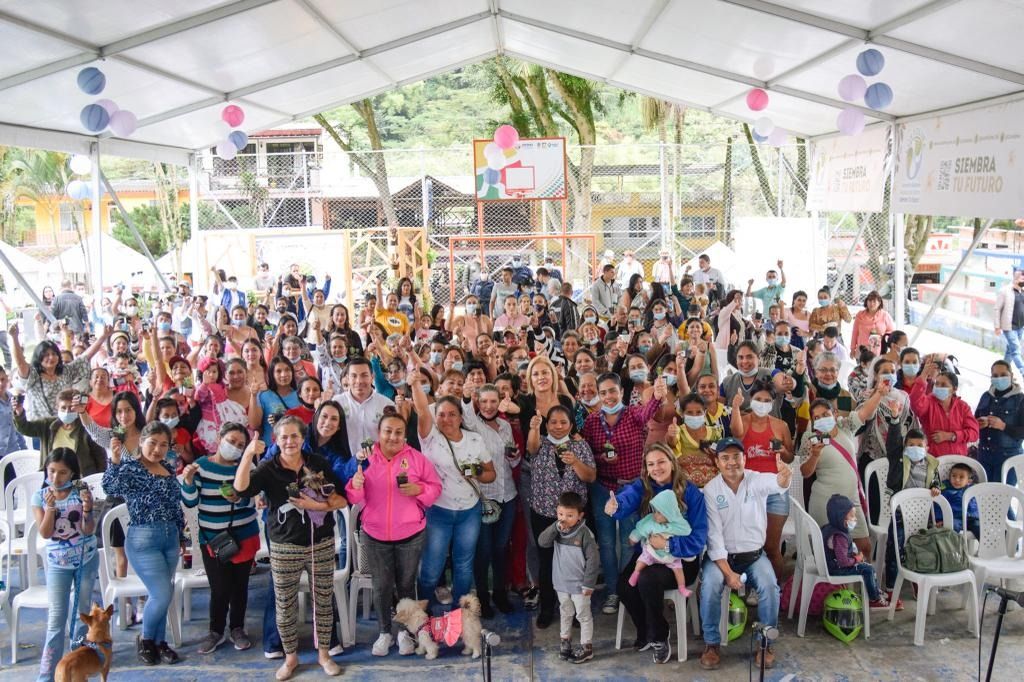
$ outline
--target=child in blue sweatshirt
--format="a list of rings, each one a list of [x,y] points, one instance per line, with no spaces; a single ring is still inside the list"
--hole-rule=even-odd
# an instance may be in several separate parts
[[[940,494],[948,501],[952,512],[952,527],[955,532],[961,532],[963,528],[963,500],[966,490],[974,483],[973,476],[973,471],[967,464],[957,463],[951,467],[948,480],[943,482],[943,486]],[[967,528],[976,538],[980,538],[979,512],[976,500],[971,500],[968,510],[967,519]],[[943,520],[940,508],[935,506],[936,525],[942,525]]]

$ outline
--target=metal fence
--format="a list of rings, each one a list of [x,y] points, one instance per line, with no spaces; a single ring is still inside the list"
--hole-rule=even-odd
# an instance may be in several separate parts
[[[756,153],[743,141],[714,145],[606,145],[595,147],[568,147],[567,201],[509,201],[477,204],[470,147],[349,153],[321,149],[316,144],[286,153],[270,152],[252,145],[230,162],[205,156],[200,165],[199,228],[206,231],[288,230],[305,235],[314,230],[329,235],[389,225],[426,227],[433,264],[429,290],[432,300],[447,301],[454,284],[457,299],[463,295],[470,262],[483,256],[482,269],[494,279],[516,253],[534,269],[550,254],[567,279],[582,288],[594,278],[593,266],[605,251],[633,250],[639,260],[652,263],[665,248],[682,264],[716,241],[731,245],[733,216],[804,215],[807,158],[802,148],[757,146]],[[387,262],[380,262],[380,277],[391,277]],[[571,235],[591,235],[595,238],[560,239],[563,231]],[[257,248],[259,258],[273,257],[266,249]],[[352,286],[368,288],[373,282],[356,282]]]

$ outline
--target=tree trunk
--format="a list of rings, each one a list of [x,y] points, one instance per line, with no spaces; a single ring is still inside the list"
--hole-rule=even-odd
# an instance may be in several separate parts
[[[770,180],[767,175],[761,160],[757,145],[753,139],[749,124],[743,123],[742,128],[745,135],[751,156],[752,163],[756,173],[760,190],[769,210],[773,216],[778,216],[778,209],[774,193],[771,188]]]
[[[681,219],[682,213],[682,148],[686,108],[678,104],[672,106],[674,114],[673,176],[673,189],[671,218],[673,227]]]

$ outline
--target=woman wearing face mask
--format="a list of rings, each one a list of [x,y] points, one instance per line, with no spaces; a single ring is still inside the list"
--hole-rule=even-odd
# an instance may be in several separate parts
[[[852,318],[844,301],[838,298],[833,299],[829,287],[822,287],[817,294],[818,307],[810,313],[809,326],[811,333],[818,335],[822,334],[826,327],[840,327],[842,322],[851,322]],[[840,341],[842,344],[842,335],[840,334]]]
[[[616,362],[622,381],[622,389],[626,404],[631,406],[646,403],[653,389],[653,385],[649,380],[649,369],[644,355],[637,353],[628,355]]]
[[[802,291],[798,291],[793,294],[792,306],[783,309],[783,319],[790,325],[791,333],[791,341],[792,345],[800,349],[804,349],[804,343],[805,337],[810,337],[809,325],[810,313],[806,310],[807,296],[806,292]]]
[[[546,434],[541,434],[543,418],[536,414],[529,420],[526,444],[526,452],[530,463],[532,479],[529,500],[532,533],[536,539],[542,531],[555,522],[557,502],[560,493],[568,491],[577,492],[585,502],[588,496],[588,485],[596,479],[596,471],[593,453],[587,441],[571,439],[573,421],[571,411],[559,404],[548,409],[546,423]],[[554,548],[538,547],[540,596],[540,609],[537,620],[537,627],[546,628],[553,619],[557,600],[551,577]]]
[[[260,546],[257,512],[252,498],[238,496],[233,487],[238,464],[249,441],[247,429],[241,423],[227,422],[220,427],[217,450],[185,467],[180,485],[183,504],[189,508],[198,508],[199,536],[198,540],[203,563],[211,589],[209,608],[210,630],[197,649],[200,654],[211,654],[228,635],[237,650],[251,648],[251,642],[244,629],[250,573],[255,555]],[[239,546],[239,551],[228,560],[220,560],[208,544],[221,532],[228,532]]]
[[[481,334],[493,335],[493,322],[483,309],[477,296],[470,294],[465,300],[465,314],[454,318],[449,325],[452,335],[460,338],[464,347],[471,352],[477,352],[476,338]],[[453,300],[451,310],[454,315],[455,304]]]
[[[41,651],[38,681],[53,681],[55,669],[63,654],[65,634],[69,635],[72,642],[84,637],[87,628],[77,614],[88,614],[92,603],[92,594],[98,571],[97,543],[95,535],[98,513],[94,512],[92,495],[88,487],[79,492],[72,483],[80,478],[77,459],[72,449],[56,448],[46,458],[44,465],[46,485],[32,494],[30,505],[40,538],[47,541],[41,549],[45,554],[45,573],[49,605],[46,632]]]
[[[95,422],[101,426],[109,427],[111,419],[111,405],[114,395],[110,387],[110,377],[108,369],[98,367],[92,370],[89,381],[90,389],[86,410]]]
[[[957,395],[958,377],[952,372],[939,370],[937,362],[930,362],[922,374],[922,381],[916,383],[909,393],[912,410],[918,418],[927,437],[929,453],[936,457],[953,454],[966,456],[968,443],[977,441],[979,436],[979,425],[969,405]]]
[[[877,291],[871,291],[865,299],[864,303],[865,307],[854,316],[851,343],[850,349],[857,348],[861,346],[870,347],[870,337],[875,336],[881,337],[892,332],[895,328],[894,321],[887,311],[885,311],[882,299]]]
[[[895,330],[882,337],[882,341],[881,352],[882,356],[898,365],[900,362],[900,355],[903,349],[909,345],[909,339],[903,331]]]
[[[868,421],[869,426],[861,435],[858,456],[858,462],[862,479],[864,470],[869,462],[886,456],[886,439],[891,423],[899,426],[901,440],[910,429],[920,429],[919,421],[912,410],[908,394],[895,387],[897,379],[895,363],[882,356],[876,359],[872,368],[870,390],[873,391],[882,383],[888,384],[888,389],[883,399]],[[867,491],[871,499],[870,509],[879,509],[876,503],[877,489]]]
[[[272,431],[274,423],[288,410],[299,406],[299,401],[292,363],[283,357],[276,357],[271,361],[268,373],[268,389],[253,395],[248,412],[250,429],[260,429],[261,439],[266,446],[272,443]]]
[[[847,384],[854,405],[860,405],[867,399],[871,392],[870,386],[871,380],[871,368],[876,356],[871,350],[861,347],[856,357],[857,364],[848,377]]]
[[[705,337],[705,324],[700,319],[691,317],[684,322],[683,327],[685,332],[679,349],[686,357],[684,369],[689,384],[693,386],[701,375],[710,374],[718,377],[717,354]]]
[[[582,430],[583,426],[587,417],[594,412],[600,410],[600,399],[598,395],[596,382],[597,376],[596,372],[590,371],[580,375],[578,379],[578,388],[575,411],[575,422],[577,430]]]
[[[839,382],[840,361],[836,355],[827,351],[819,354],[814,358],[814,377],[810,389],[809,400],[823,399],[829,402],[837,416],[847,417],[853,409],[854,405],[852,396]]]
[[[576,330],[581,330],[583,326],[588,324],[597,326],[599,333],[599,337],[602,338],[606,330],[596,308],[588,305],[584,307],[579,317],[579,323]],[[639,320],[639,313],[637,313],[638,318]]]
[[[323,335],[318,338],[316,350],[317,361],[325,392],[332,396],[343,392],[343,380],[348,360],[348,351],[350,347],[346,340],[346,336],[341,333],[335,332],[331,334],[325,343]]]
[[[698,394],[689,394],[683,398],[680,405],[681,417],[675,419],[666,436],[666,443],[673,448],[681,470],[686,474],[688,480],[699,488],[703,488],[705,484],[718,474],[713,445],[725,435],[721,423],[710,416],[705,400]]]
[[[231,309],[228,320],[218,328],[226,341],[226,354],[231,356],[239,354],[239,350],[246,340],[259,340],[256,331],[247,324],[248,312],[244,306],[239,305]]]
[[[298,381],[308,376],[317,377],[316,366],[308,360],[303,359],[303,353],[307,350],[304,343],[298,336],[289,336],[284,339],[281,345],[281,356],[288,360],[292,364],[296,379]]]
[[[978,458],[985,469],[989,482],[1002,480],[1002,465],[1008,458],[1020,454],[1024,433],[1024,396],[1019,385],[1014,381],[1010,365],[1004,360],[996,360],[991,367],[991,383],[989,388],[981,397],[975,412],[980,428],[980,438],[978,448]],[[1012,474],[1010,479],[1005,482],[1010,485],[1017,485],[1016,476]]]
[[[360,356],[363,348],[362,340],[359,335],[351,326],[348,308],[342,304],[336,304],[330,308],[330,321],[325,330],[321,330],[321,338],[338,334],[342,335],[346,343],[346,355]],[[320,341],[318,341],[318,349]]]
[[[747,469],[764,473],[777,473],[776,455],[780,455],[782,460],[787,464],[793,461],[793,447],[789,428],[783,420],[771,416],[775,403],[775,390],[770,382],[758,382],[751,388],[750,410],[749,414],[742,413],[743,397],[737,392],[732,403],[733,414],[730,424],[732,435],[743,442]],[[788,493],[770,495],[767,499],[767,525],[764,550],[773,566],[777,578],[781,580],[783,565],[781,550],[781,540],[782,530],[789,513],[790,502]]]
[[[664,348],[666,353],[675,354],[679,341],[676,328],[668,318],[668,307],[663,299],[653,299],[650,306],[652,321],[650,329],[650,333],[655,343]]]

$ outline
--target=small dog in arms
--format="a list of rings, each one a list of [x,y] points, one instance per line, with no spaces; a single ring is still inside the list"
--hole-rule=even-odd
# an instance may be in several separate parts
[[[437,658],[441,642],[451,647],[455,645],[461,636],[463,644],[462,656],[472,654],[473,659],[479,658],[482,652],[481,637],[481,605],[479,599],[473,594],[461,596],[459,603],[459,608],[438,617],[428,617],[426,610],[428,604],[426,600],[418,601],[407,598],[400,600],[396,608],[395,620],[402,624],[413,636],[417,642],[416,654],[425,654],[426,660]]]
[[[89,614],[79,614],[80,619],[88,626],[87,634],[75,649],[64,656],[57,665],[54,676],[55,682],[85,682],[90,677],[97,674],[106,682],[112,663],[112,641],[110,629],[110,621],[114,608],[113,603],[105,609],[94,603]]]

